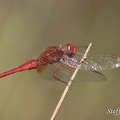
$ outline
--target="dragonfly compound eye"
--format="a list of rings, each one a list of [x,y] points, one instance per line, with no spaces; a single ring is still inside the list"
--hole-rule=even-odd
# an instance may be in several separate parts
[[[76,48],[75,45],[69,43],[65,46],[67,46],[67,54],[69,57],[73,57],[76,52]]]

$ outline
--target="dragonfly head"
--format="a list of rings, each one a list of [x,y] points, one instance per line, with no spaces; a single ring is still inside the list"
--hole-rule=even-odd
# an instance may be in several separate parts
[[[76,48],[75,45],[69,43],[65,46],[67,47],[66,53],[69,57],[73,57],[74,56],[76,52]]]

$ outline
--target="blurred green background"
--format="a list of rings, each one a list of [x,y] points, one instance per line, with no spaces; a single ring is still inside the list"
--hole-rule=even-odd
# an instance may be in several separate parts
[[[113,53],[120,56],[120,0],[33,0],[0,0],[0,72],[4,71],[17,66],[25,62],[30,59],[35,57],[44,50],[47,46],[52,45],[64,45],[67,43],[73,43],[78,46],[88,45],[91,41],[93,44],[92,51],[104,53]],[[44,78],[37,74],[35,70],[31,71],[27,71],[19,73],[0,79],[0,120],[49,120],[62,93],[65,87],[64,85],[59,82],[52,82]],[[71,89],[67,95],[63,104],[55,120],[120,120],[120,115],[116,116],[116,115],[106,113],[109,108],[117,109],[120,105],[120,97],[119,93],[120,89],[120,69],[115,70],[109,71],[104,72],[108,79],[107,81],[103,82],[78,82],[77,84],[73,84]]]

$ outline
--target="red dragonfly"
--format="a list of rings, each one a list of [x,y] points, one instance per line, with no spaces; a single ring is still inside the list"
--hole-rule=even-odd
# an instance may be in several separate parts
[[[79,62],[82,57],[84,53],[85,47],[76,48],[75,45],[68,43],[67,45],[62,47],[60,46],[50,46],[45,49],[37,58],[29,60],[29,61],[15,68],[8,71],[4,72],[0,74],[0,78],[1,78],[14,73],[27,70],[37,69],[37,72],[41,73],[42,71],[45,77],[48,76],[50,77],[52,75],[56,79],[66,84],[67,83],[63,80],[66,79],[70,80],[67,77],[71,75],[76,67],[78,66]],[[82,80],[83,79],[86,81],[91,79],[91,81],[93,80],[93,76],[95,76],[94,80],[95,79],[98,81],[106,80],[106,77],[101,73],[99,71],[114,69],[119,67],[120,65],[120,58],[112,54],[91,54],[89,53],[86,60],[83,63],[80,69],[81,72],[78,72],[77,78]],[[45,70],[44,70],[47,66],[49,68]],[[88,75],[88,79],[87,77]],[[97,74],[94,74],[95,73]]]

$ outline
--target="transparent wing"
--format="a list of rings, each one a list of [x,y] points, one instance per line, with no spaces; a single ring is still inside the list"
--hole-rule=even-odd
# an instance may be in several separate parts
[[[97,71],[106,70],[114,69],[120,67],[120,58],[115,55],[111,54],[96,54],[88,53],[87,59],[84,61],[81,67],[81,70],[93,70]],[[74,58],[78,60],[81,59],[84,53],[83,51],[80,51],[80,48],[77,52],[77,53]]]
[[[88,82],[95,82],[104,81],[108,79],[103,75],[103,74],[96,71],[82,71],[80,69],[75,78],[75,81]],[[61,64],[61,65],[57,73],[57,77],[62,80],[67,82],[71,77],[75,69],[73,68],[68,67],[65,65]],[[47,69],[42,72],[42,76],[43,76],[48,79],[50,80],[54,80],[59,81],[53,77],[53,74],[56,68],[56,65],[58,64],[51,64],[49,65],[48,65]]]
[[[120,58],[112,54],[93,54],[90,52],[89,51],[87,58],[83,63],[80,68],[79,73],[78,71],[77,75],[75,79],[81,81],[89,81],[93,82],[98,81],[105,81],[106,79],[106,77],[101,73],[97,71],[106,70],[114,69],[120,67]],[[59,70],[58,69],[57,77],[62,80],[65,81],[69,80],[78,64],[84,53],[87,47],[86,46],[84,47],[80,47],[77,51],[76,55],[72,58],[63,57],[65,58],[60,62],[61,66]],[[55,79],[53,76],[53,74],[56,68],[56,64],[52,64],[48,65],[47,69],[42,71],[42,75],[47,78],[52,80],[56,80]],[[72,67],[73,66],[75,67]]]

